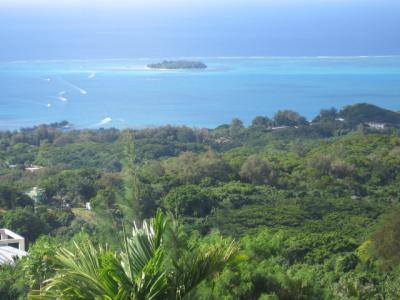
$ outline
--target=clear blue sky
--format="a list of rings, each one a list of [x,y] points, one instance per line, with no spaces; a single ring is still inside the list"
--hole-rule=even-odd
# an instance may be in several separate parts
[[[44,59],[154,57],[201,56],[236,56],[263,55],[286,56],[342,55],[393,55],[400,54],[400,0],[229,0],[176,0],[170,1],[152,0],[132,1],[114,0],[0,0],[0,39],[1,43],[0,60]]]

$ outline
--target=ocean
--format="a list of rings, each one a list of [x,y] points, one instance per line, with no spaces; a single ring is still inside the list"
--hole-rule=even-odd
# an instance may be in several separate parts
[[[75,128],[122,128],[131,127],[136,128],[151,127],[169,124],[212,128],[240,117],[248,125],[255,116],[262,115],[272,117],[277,110],[288,109],[296,111],[311,120],[321,109],[333,107],[340,108],[346,105],[363,102],[374,104],[396,111],[400,110],[400,56],[365,57],[206,57],[190,58],[205,62],[209,67],[205,70],[151,70],[146,68],[146,64],[163,60],[146,58],[128,59],[45,61],[17,61],[0,63],[0,130],[11,130],[65,120],[73,124]]]

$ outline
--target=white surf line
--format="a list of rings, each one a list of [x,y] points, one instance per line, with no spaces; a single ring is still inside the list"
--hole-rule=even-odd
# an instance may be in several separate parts
[[[100,126],[108,124],[112,122],[112,118],[111,117],[107,117],[103,119],[101,121],[95,125],[96,126]]]
[[[96,75],[96,73],[95,72],[91,72],[89,76],[88,75],[88,79],[93,79]]]
[[[96,128],[100,126],[106,125],[112,122],[114,120],[110,117],[106,117],[104,118],[98,123],[93,124],[93,123],[85,125],[80,125],[79,129],[80,128]]]

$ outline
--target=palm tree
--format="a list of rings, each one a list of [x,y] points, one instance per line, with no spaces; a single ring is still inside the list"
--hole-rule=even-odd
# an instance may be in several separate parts
[[[140,229],[135,225],[130,236],[124,235],[121,253],[113,251],[106,246],[94,246],[90,241],[82,245],[75,244],[73,251],[61,248],[55,258],[60,266],[55,276],[45,282],[44,287],[39,291],[32,291],[28,299],[87,299],[122,300],[129,299],[133,300],[162,299],[181,300],[188,296],[202,281],[215,275],[222,271],[226,265],[232,262],[238,251],[238,245],[233,242],[223,242],[207,247],[196,246],[188,247],[177,246],[172,252],[166,241],[169,232],[176,237],[177,233],[177,227],[175,222],[158,211],[155,217],[148,222],[144,221]]]

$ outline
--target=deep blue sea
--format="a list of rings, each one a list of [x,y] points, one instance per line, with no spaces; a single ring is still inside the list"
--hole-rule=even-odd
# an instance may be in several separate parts
[[[257,115],[273,116],[276,111],[283,109],[295,110],[311,120],[322,108],[339,107],[353,103],[366,102],[394,110],[400,110],[400,56],[384,57],[243,57],[196,58],[208,64],[207,70],[148,70],[145,65],[162,59],[146,59],[42,61],[17,61],[0,63],[0,129],[15,129],[53,122],[67,120],[79,128],[118,127],[149,127],[168,124],[211,128],[228,122],[237,116],[247,124]]]

